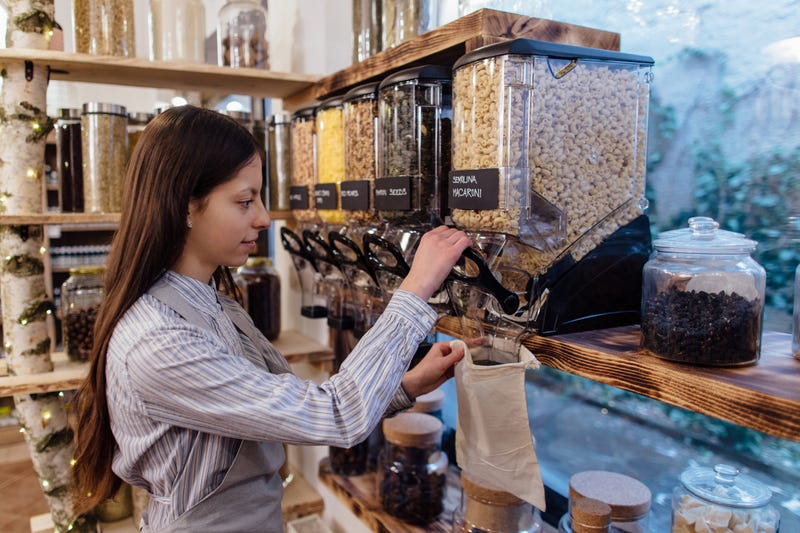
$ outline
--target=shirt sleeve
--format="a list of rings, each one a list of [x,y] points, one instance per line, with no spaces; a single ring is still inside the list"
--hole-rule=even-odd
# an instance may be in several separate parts
[[[139,339],[127,354],[126,369],[135,392],[149,417],[167,424],[240,439],[274,441],[300,445],[319,444],[349,447],[365,439],[377,424],[384,413],[406,408],[412,404],[400,387],[401,380],[419,343],[427,336],[437,316],[425,302],[411,292],[397,291],[374,326],[359,341],[336,375],[319,385],[298,378],[292,374],[272,374],[230,351],[221,340],[208,332],[184,322],[178,326],[158,328]]]

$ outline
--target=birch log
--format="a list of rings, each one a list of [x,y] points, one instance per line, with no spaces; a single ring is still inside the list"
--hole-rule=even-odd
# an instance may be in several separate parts
[[[0,214],[29,214],[42,212],[45,138],[53,126],[46,114],[48,66],[31,62],[8,61],[0,65],[0,139]],[[45,256],[43,226],[0,226],[0,280],[5,350],[10,374],[25,375],[52,371],[51,346],[46,320],[53,308],[46,291],[43,255]],[[75,531],[85,529],[83,520],[76,521],[71,493],[70,472],[73,453],[72,435],[61,393],[18,395],[14,397],[17,416],[30,450],[32,461],[50,509],[56,531]],[[46,50],[54,25],[54,0],[2,0],[8,13],[7,47]]]

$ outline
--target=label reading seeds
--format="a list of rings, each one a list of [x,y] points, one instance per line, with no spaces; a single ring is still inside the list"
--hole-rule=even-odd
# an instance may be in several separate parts
[[[309,208],[309,201],[308,186],[291,186],[289,193],[290,208],[300,210]]]
[[[400,177],[381,178],[375,179],[375,207],[379,210],[411,210],[411,178],[407,176]]]
[[[331,183],[327,184],[317,184],[314,189],[315,205],[317,209],[328,210],[334,210],[338,208],[337,188],[335,183]]]
[[[341,207],[346,210],[368,210],[370,206],[369,196],[370,192],[370,180],[354,180],[350,181],[343,181],[340,185]]]
[[[499,204],[499,183],[500,169],[495,168],[491,169],[458,170],[450,172],[448,182],[448,207],[456,209],[483,210],[490,210],[497,209]]]

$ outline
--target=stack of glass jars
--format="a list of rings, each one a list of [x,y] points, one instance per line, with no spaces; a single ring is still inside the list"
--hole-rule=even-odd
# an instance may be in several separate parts
[[[394,417],[385,419],[383,423],[385,442],[378,459],[378,492],[382,508],[388,513],[406,522],[423,525],[435,520],[442,511],[446,482],[447,458],[440,448],[442,429],[442,423],[433,416],[421,413],[402,413]]]
[[[63,283],[61,288],[62,338],[64,349],[69,359],[73,361],[88,361],[93,345],[93,339],[94,327],[100,305],[104,297],[103,275],[106,269],[100,266],[70,268],[70,277]]]
[[[542,529],[542,524],[538,510],[529,503],[507,492],[490,489],[473,482],[462,472],[461,478],[462,494],[461,504],[454,514],[453,525],[453,533],[471,533],[492,532],[515,533],[539,533]]]
[[[217,42],[218,66],[243,67],[269,69],[267,30],[267,12],[258,1],[251,0],[229,0],[220,10],[218,15]]]
[[[689,228],[665,232],[653,243],[655,251],[643,270],[641,338],[642,347],[658,357],[686,363],[717,366],[735,366],[755,363],[759,359],[766,278],[765,270],[750,255],[757,243],[737,233],[720,230],[717,222],[707,217],[689,218]]]

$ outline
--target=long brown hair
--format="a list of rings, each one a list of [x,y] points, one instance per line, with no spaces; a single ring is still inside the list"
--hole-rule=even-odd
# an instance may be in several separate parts
[[[145,129],[132,155],[125,178],[120,225],[112,241],[104,282],[105,297],[97,316],[89,373],[76,394],[75,460],[73,470],[77,512],[85,512],[114,494],[122,482],[111,470],[116,443],[111,430],[106,387],[106,354],[112,333],[123,315],[179,257],[187,236],[186,222],[190,200],[203,200],[216,186],[229,180],[257,154],[264,156],[248,131],[230,118],[210,110],[189,106],[170,108],[156,117]],[[228,269],[220,266],[213,276],[226,290],[234,290]]]

